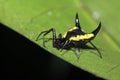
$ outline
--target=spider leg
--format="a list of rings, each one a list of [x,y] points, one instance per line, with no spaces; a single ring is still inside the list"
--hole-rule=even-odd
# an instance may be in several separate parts
[[[69,42],[70,41],[66,40],[60,51],[61,52]]]
[[[42,34],[47,32],[48,31],[43,31],[37,36],[36,41],[40,40],[39,39],[40,35],[42,35]]]
[[[102,58],[102,54],[101,53],[95,45],[90,41],[88,42],[96,49],[100,56],[100,58]]]
[[[77,57],[79,61],[80,55],[80,49],[79,48],[75,48],[75,54]]]
[[[43,34],[42,38],[43,36],[42,40],[43,38],[43,46],[46,47],[45,44],[45,38],[44,37],[49,33],[52,31],[53,35],[53,41],[55,41],[56,37],[56,33],[55,29],[51,28],[51,29],[44,31],[41,32],[36,39],[37,42],[40,36],[41,35]],[[54,42],[53,43],[54,45]]]

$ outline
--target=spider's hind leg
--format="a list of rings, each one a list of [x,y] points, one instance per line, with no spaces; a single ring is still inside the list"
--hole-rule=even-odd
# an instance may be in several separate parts
[[[75,48],[75,54],[77,57],[79,61],[80,55],[80,48]]]
[[[88,42],[96,49],[99,54],[100,58],[102,58],[102,55],[98,48],[90,41]]]

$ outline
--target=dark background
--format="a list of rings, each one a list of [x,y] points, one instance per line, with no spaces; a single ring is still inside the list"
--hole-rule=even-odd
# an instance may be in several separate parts
[[[0,23],[0,53],[1,61],[0,65],[1,67],[1,71],[0,69],[1,75],[0,80],[4,80],[4,79],[8,80],[12,79],[21,80],[49,80],[77,80],[81,79],[88,80],[103,80],[103,79],[87,72],[77,68],[70,64],[62,60],[46,51],[34,43],[27,39],[25,37],[10,29],[6,26]]]

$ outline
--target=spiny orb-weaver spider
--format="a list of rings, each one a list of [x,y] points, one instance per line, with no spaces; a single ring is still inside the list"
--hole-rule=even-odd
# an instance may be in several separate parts
[[[42,31],[38,36],[36,39],[37,42],[41,34],[42,35],[43,33],[43,39],[42,37],[43,41],[43,46],[46,47],[45,44],[45,40],[44,35],[45,37],[48,33],[52,32],[53,37],[51,38],[49,39],[51,39],[53,43],[53,47],[59,49],[61,49],[61,51],[64,49],[68,49],[75,48],[76,52],[75,50],[75,54],[79,60],[80,54],[77,52],[81,50],[79,49],[83,47],[88,43],[90,43],[94,48],[95,49],[96,49],[99,54],[100,58],[102,58],[102,57],[101,53],[98,49],[91,41],[92,40],[96,37],[97,33],[100,31],[101,25],[101,21],[98,26],[95,30],[90,33],[87,33],[82,30],[79,22],[78,13],[76,13],[75,23],[75,27],[74,27],[70,29],[62,35],[63,34],[59,34],[57,38],[56,36],[56,32],[54,28],[52,28],[48,30]]]

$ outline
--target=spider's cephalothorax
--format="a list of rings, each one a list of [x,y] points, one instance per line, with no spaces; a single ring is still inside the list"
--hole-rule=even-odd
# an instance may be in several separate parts
[[[52,32],[53,37],[51,38],[53,42],[53,47],[57,48],[58,49],[62,49],[60,50],[65,49],[75,48],[76,49],[76,53],[75,51],[77,57],[78,57],[79,60],[80,54],[79,55],[78,50],[81,50],[79,49],[87,44],[85,43],[90,43],[98,52],[100,56],[101,59],[102,57],[102,56],[100,52],[97,48],[91,41],[92,40],[93,40],[99,31],[101,27],[101,21],[98,26],[95,30],[90,33],[87,33],[83,31],[82,30],[79,22],[78,13],[76,13],[75,23],[75,27],[74,27],[70,29],[62,35],[63,34],[59,34],[58,38],[57,36],[56,38],[56,32],[54,28],[48,29],[50,30],[43,31],[39,34],[36,40],[37,41],[40,35],[43,34],[43,39],[42,37],[43,41],[43,45],[45,48],[45,40],[44,36],[51,32]]]

